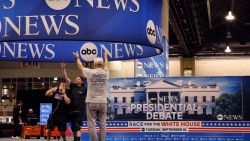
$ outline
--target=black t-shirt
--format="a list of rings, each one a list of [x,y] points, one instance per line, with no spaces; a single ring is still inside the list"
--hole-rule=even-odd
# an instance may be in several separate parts
[[[37,125],[38,119],[34,113],[29,113],[25,116],[27,117],[26,123],[27,121],[27,125],[33,125],[31,126]]]
[[[27,122],[29,119],[36,118],[36,115],[33,113],[29,113],[25,116],[27,117]]]
[[[70,110],[71,111],[80,111],[84,110],[84,106],[87,93],[87,87],[86,89],[85,85],[80,86],[80,87],[73,83],[70,83],[70,91],[69,98],[71,99]]]
[[[64,100],[64,98],[62,94],[62,93],[59,92],[59,90],[55,91],[57,92],[53,92],[52,99],[52,115],[55,116],[63,116],[63,118],[66,114],[66,104]]]
[[[20,115],[22,119],[23,115],[24,114],[19,114],[19,111],[23,108],[17,105],[15,107],[14,105],[13,114],[13,120],[15,123],[19,123],[19,117]]]

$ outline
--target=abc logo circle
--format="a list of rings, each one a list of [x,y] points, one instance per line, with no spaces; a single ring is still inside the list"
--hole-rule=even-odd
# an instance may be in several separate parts
[[[98,54],[98,51],[96,45],[94,43],[88,42],[89,43],[85,43],[84,46],[83,44],[80,50],[80,55],[83,60],[89,62],[94,60],[94,58],[96,58]]]
[[[62,10],[68,7],[71,1],[72,0],[45,0],[47,4],[51,9],[58,10]]]
[[[136,68],[140,69],[143,68],[143,63],[142,62],[138,62],[137,64],[136,62]]]
[[[223,116],[224,115],[221,114],[217,115],[217,119],[221,121],[222,119],[223,121]]]
[[[148,39],[151,44],[155,44],[156,42],[156,28],[154,22],[151,20],[149,20],[147,24],[146,32],[147,36]]]

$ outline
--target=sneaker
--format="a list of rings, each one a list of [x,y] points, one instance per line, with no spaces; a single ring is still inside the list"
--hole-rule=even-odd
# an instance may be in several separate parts
[[[15,139],[19,139],[19,137],[17,136],[13,136],[10,138]]]

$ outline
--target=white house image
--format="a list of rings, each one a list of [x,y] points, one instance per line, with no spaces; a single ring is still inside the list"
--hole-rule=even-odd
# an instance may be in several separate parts
[[[184,84],[180,81],[176,84],[163,80],[162,80],[155,83],[151,84],[151,82],[147,81],[142,84],[141,85],[139,81],[134,87],[123,88],[116,86],[111,87],[109,92],[110,92],[111,107],[115,112],[115,114],[122,114],[137,113],[137,111],[130,111],[130,103],[136,104],[140,103],[141,104],[167,104],[165,103],[171,104],[175,103],[184,104],[195,104],[198,110],[192,111],[185,111],[180,109],[178,111],[189,114],[203,114],[210,115],[214,113],[215,107],[215,101],[220,95],[220,91],[219,87],[215,84],[210,84],[205,86],[203,85],[195,85],[190,82],[188,84]]]
[[[128,114],[134,112],[130,110],[130,104],[133,103],[145,103],[145,87],[140,87],[136,86],[138,87],[131,87],[127,88],[115,87],[110,88],[109,94],[110,93],[111,106],[115,113],[116,114]]]

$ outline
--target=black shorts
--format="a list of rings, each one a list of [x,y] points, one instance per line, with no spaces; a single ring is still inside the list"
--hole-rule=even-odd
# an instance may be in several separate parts
[[[70,112],[69,116],[69,120],[71,124],[71,130],[74,132],[76,132],[80,130],[82,125],[83,117],[81,113],[82,112],[77,112],[73,111],[75,112]]]
[[[66,130],[66,121],[65,117],[54,116],[50,116],[47,122],[47,128],[51,130],[54,130],[55,127],[57,127],[59,131],[63,131],[64,133]]]

